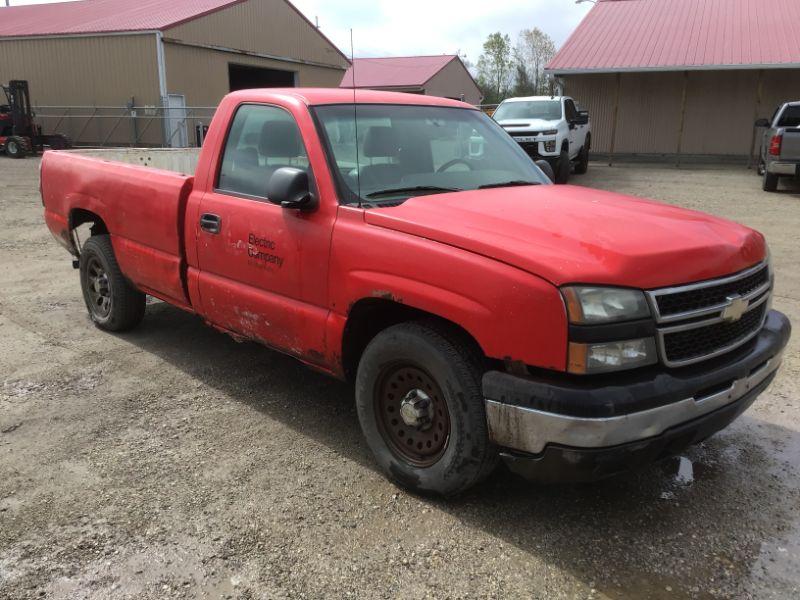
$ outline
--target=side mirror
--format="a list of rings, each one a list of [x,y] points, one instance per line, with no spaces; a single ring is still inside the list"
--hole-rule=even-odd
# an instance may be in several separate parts
[[[579,125],[585,125],[589,123],[589,113],[586,111],[580,111],[577,116],[574,120],[575,123]]]
[[[290,167],[284,167],[276,170],[271,177],[268,183],[267,198],[273,203],[288,209],[313,210],[316,206],[316,200],[310,189],[309,177],[307,171]]]
[[[768,119],[764,118],[761,118],[755,121],[755,127],[759,127],[768,128],[770,127],[770,123]]]
[[[541,159],[534,162],[544,174],[549,178],[551,182],[555,182],[555,174],[552,167],[548,161]]]

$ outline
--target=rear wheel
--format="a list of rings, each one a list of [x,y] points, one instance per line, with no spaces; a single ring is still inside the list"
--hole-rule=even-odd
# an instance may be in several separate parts
[[[23,158],[31,153],[31,146],[30,141],[26,138],[18,136],[11,136],[6,139],[5,151],[8,156],[12,158]]]
[[[382,470],[393,480],[412,491],[450,496],[464,491],[486,477],[497,464],[497,450],[489,439],[481,385],[482,369],[480,356],[470,340],[458,332],[434,324],[411,322],[390,327],[376,336],[367,347],[360,361],[356,381],[356,400],[359,419],[367,442]]]
[[[764,191],[772,192],[776,191],[778,186],[779,176],[774,174],[770,173],[765,169],[762,182],[762,187]]]
[[[83,247],[80,257],[80,278],[84,299],[92,321],[101,329],[118,332],[132,329],[140,323],[145,313],[146,296],[131,285],[123,276],[116,261],[110,239],[108,235],[97,235],[90,238]]]

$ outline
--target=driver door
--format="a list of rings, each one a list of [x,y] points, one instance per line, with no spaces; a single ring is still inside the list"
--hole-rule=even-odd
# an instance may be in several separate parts
[[[270,202],[267,193],[269,178],[280,167],[292,167],[309,170],[311,182],[313,175],[300,131],[291,113],[281,107],[256,104],[243,104],[236,110],[224,148],[218,176],[201,200],[197,237],[199,291],[205,316],[213,324],[249,339],[253,339],[313,362],[324,354],[323,325],[327,316],[327,287],[329,252],[333,221],[329,211],[319,209],[309,212],[283,208]]]

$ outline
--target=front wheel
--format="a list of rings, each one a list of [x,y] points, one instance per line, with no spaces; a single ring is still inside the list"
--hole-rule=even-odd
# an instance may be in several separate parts
[[[560,184],[564,184],[568,183],[570,172],[570,162],[568,150],[564,149],[563,148],[554,169],[555,173],[555,183]]]
[[[470,339],[456,331],[434,324],[411,322],[390,327],[379,334],[369,343],[360,361],[356,381],[356,401],[359,420],[367,442],[382,470],[394,481],[415,492],[451,496],[462,492],[479,482],[493,470],[499,456],[489,437],[481,385],[482,369],[480,356]]]
[[[109,235],[96,235],[88,239],[81,252],[79,264],[81,285],[86,306],[93,322],[101,329],[117,332],[129,330],[138,325],[144,316],[146,304],[146,295],[134,288],[124,277],[116,261]]]
[[[586,174],[588,170],[589,158],[590,138],[587,137],[584,145],[580,150],[577,163],[575,167],[575,174]]]

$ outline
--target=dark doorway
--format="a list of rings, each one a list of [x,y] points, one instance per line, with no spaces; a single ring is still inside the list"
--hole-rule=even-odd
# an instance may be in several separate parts
[[[231,92],[244,89],[261,88],[286,87],[295,87],[295,72],[289,71],[233,64],[228,64],[229,76],[229,83]]]

